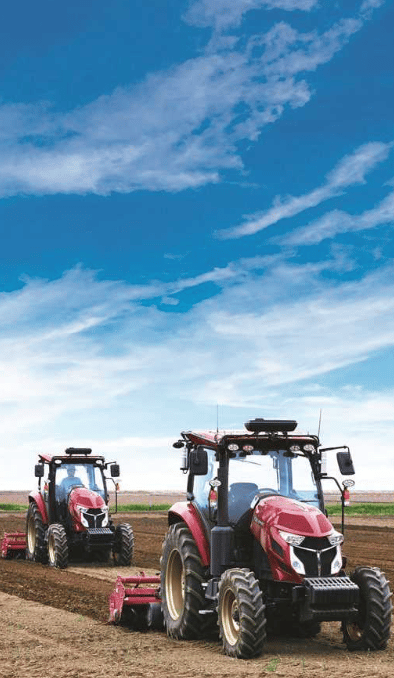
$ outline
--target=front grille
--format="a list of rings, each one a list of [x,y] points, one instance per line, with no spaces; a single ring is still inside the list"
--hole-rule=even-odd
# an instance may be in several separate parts
[[[327,538],[322,538],[306,537],[301,546],[294,547],[294,553],[299,560],[303,563],[305,570],[305,576],[309,577],[324,576],[331,576],[331,565],[337,553],[337,547],[330,544]]]
[[[91,508],[81,513],[83,517],[84,517],[88,524],[88,528],[97,528],[101,527],[104,520],[107,514],[103,512],[101,508]]]

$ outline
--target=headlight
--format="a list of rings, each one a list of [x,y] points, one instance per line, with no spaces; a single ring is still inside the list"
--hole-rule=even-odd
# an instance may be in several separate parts
[[[102,523],[102,527],[106,527],[108,524],[109,511],[108,507],[104,507],[103,506],[102,511],[104,514],[103,520]]]
[[[279,533],[283,540],[290,544],[294,546],[298,546],[304,541],[305,537],[306,536],[298,535],[279,530]]]
[[[344,540],[344,539],[343,535],[335,530],[334,530],[328,535],[328,539],[331,545],[337,545],[341,544]]]
[[[84,514],[88,509],[85,507],[78,505],[76,507],[80,514],[80,518],[81,524],[85,527],[89,527],[89,523],[88,522],[84,516]]]
[[[291,544],[290,546],[290,562],[292,567],[297,573],[301,575],[305,575],[306,574],[304,565],[299,558],[295,555],[293,546]]]

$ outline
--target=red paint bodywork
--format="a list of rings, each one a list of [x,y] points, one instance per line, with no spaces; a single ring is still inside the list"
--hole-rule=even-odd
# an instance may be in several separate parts
[[[33,502],[34,501],[37,505],[39,511],[44,525],[48,525],[48,518],[47,509],[43,498],[40,492],[29,493],[29,502]]]
[[[303,577],[295,572],[291,565],[289,544],[281,537],[279,530],[308,537],[325,537],[333,531],[333,526],[321,511],[316,507],[282,496],[269,496],[260,500],[254,510],[251,523],[251,531],[262,547],[267,555],[273,578],[277,581],[285,581],[295,583],[303,582]],[[283,551],[282,557],[274,550],[272,543],[273,538]]]
[[[70,493],[68,504],[70,516],[72,517],[73,528],[75,532],[82,532],[87,529],[81,524],[80,517],[80,512],[77,507],[81,506],[87,509],[92,508],[103,508],[107,506],[101,496],[95,492],[87,489],[78,487],[72,490]]]
[[[1,540],[0,545],[1,556],[4,558],[10,558],[14,556],[17,557],[25,554],[26,546],[26,533],[16,532],[14,533],[4,533],[3,539]]]
[[[109,622],[120,623],[124,607],[133,607],[143,605],[147,605],[161,602],[159,590],[160,576],[147,576],[142,571],[140,576],[122,577],[118,575],[114,591],[109,598],[109,605],[110,611]],[[151,584],[157,584],[153,588]]]
[[[284,581],[294,583],[302,583],[303,577],[295,572],[291,565],[289,544],[281,536],[279,530],[309,537],[325,537],[333,531],[333,526],[321,511],[316,507],[282,496],[270,496],[260,500],[253,511],[250,528],[253,535],[261,545],[267,555],[274,581]],[[196,543],[203,565],[207,567],[210,563],[210,548],[203,524],[196,508],[191,503],[179,502],[171,507],[168,517],[169,525],[180,521],[184,522],[190,530]],[[283,555],[279,555],[275,550],[272,543],[273,538],[283,551]]]
[[[181,521],[185,522],[192,534],[200,554],[201,559],[203,566],[208,566],[210,563],[210,550],[209,545],[201,519],[195,507],[191,504],[183,502],[177,502],[170,508],[168,515],[168,521],[170,525]]]

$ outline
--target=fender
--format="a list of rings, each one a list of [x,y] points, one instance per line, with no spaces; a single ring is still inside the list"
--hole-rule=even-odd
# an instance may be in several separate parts
[[[43,499],[41,494],[38,492],[33,493],[29,494],[29,503],[35,502],[37,506],[42,518],[44,525],[48,525],[48,517],[47,513],[46,506]]]
[[[169,526],[178,522],[184,522],[191,532],[197,546],[203,566],[209,566],[210,562],[210,552],[208,540],[207,540],[201,519],[195,507],[191,504],[183,502],[177,502],[170,508],[168,515],[168,520]]]

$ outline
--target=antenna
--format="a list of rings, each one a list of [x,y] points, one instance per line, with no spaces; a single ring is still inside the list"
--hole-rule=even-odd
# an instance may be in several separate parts
[[[218,435],[219,432],[219,405],[218,403],[216,407],[217,411],[217,424],[216,431]]]
[[[318,434],[318,438],[320,438],[321,421],[322,419],[322,409],[320,409],[319,416]]]

